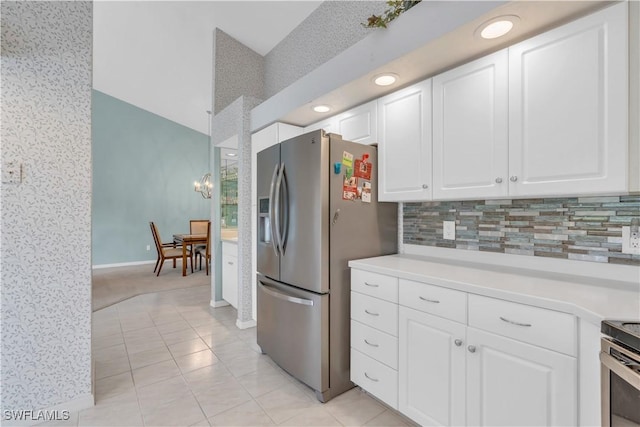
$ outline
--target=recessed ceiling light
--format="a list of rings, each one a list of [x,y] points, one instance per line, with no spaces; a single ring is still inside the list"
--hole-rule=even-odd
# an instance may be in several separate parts
[[[507,16],[500,16],[492,19],[484,23],[479,27],[477,31],[482,38],[487,39],[494,39],[502,36],[506,34],[512,30],[514,26],[519,20],[518,16],[512,15]]]
[[[388,86],[393,84],[397,81],[398,77],[396,74],[390,73],[384,73],[386,74],[382,74],[375,76],[373,80],[376,85],[381,86]]]
[[[238,155],[235,153],[227,153],[227,156],[230,157],[235,157]]]
[[[320,113],[324,113],[329,111],[332,109],[327,105],[316,105],[318,106],[314,106],[313,109],[314,111]]]

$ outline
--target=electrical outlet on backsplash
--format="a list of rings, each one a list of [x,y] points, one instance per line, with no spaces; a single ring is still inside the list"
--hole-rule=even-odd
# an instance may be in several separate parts
[[[622,226],[630,226],[633,219],[640,219],[640,193],[624,196],[549,198],[529,199],[425,202],[421,203],[403,203],[403,244],[408,244],[546,257],[616,264],[640,265],[640,255],[622,253]],[[443,221],[456,221],[456,240],[444,240],[443,235]]]

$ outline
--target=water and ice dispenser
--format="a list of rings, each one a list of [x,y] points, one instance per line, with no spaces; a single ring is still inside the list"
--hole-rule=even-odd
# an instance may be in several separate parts
[[[267,244],[271,242],[271,227],[269,213],[269,198],[260,198],[259,201],[259,241],[262,243],[267,243]]]

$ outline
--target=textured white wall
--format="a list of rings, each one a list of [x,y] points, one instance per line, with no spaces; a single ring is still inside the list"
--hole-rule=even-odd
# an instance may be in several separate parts
[[[57,2],[3,1],[1,5],[2,107],[2,161],[16,161],[24,165],[24,181],[20,184],[2,184],[1,201],[2,228],[1,373],[3,410],[40,409],[91,397],[91,144],[92,2]]]
[[[267,99],[362,39],[376,30],[364,28],[361,23],[366,22],[367,18],[374,14],[380,15],[388,7],[385,1],[325,1],[265,56],[265,95],[263,99]]]
[[[238,41],[221,30],[217,28],[214,33],[214,69],[213,73],[214,79],[214,114],[217,114],[241,96],[250,96],[260,99],[264,98],[264,57]]]
[[[212,126],[212,144],[217,145],[233,136],[237,136],[238,144],[238,198],[239,202],[238,219],[238,287],[237,325],[242,328],[253,326],[252,317],[252,278],[255,271],[251,263],[251,156],[250,112],[261,100],[250,96],[241,96],[219,114],[213,117]],[[221,299],[221,282],[216,286],[216,275],[212,274],[212,301],[217,301]],[[219,262],[214,264],[220,266]]]

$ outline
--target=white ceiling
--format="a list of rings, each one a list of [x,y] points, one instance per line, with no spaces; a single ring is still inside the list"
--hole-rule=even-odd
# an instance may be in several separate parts
[[[260,54],[265,55],[320,5],[321,1],[102,1],[94,1],[94,54],[93,87],[97,90],[205,134],[209,131],[207,110],[212,110],[212,58],[213,30],[217,27]]]

